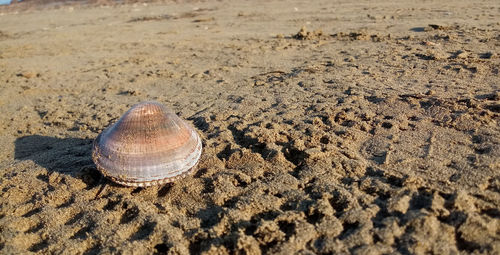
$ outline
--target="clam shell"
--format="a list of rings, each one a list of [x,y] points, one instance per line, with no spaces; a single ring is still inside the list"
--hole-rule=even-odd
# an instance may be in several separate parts
[[[186,175],[195,167],[200,157],[202,149],[202,142],[197,132],[188,124],[160,103],[154,102],[144,102],[135,105],[129,110],[114,124],[103,131],[94,141],[92,157],[98,169],[103,175],[120,184],[128,186],[148,186],[170,182]]]

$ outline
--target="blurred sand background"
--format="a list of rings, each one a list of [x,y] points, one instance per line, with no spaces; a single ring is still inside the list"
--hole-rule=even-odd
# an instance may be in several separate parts
[[[500,254],[500,75],[500,1],[485,1],[247,1],[191,1],[117,4],[110,2],[51,4],[27,1],[0,7],[0,254],[26,253],[81,254],[201,254]],[[101,177],[91,159],[91,143],[98,133],[118,119],[132,104],[153,99],[170,107],[199,131],[205,147],[196,173],[171,185],[146,188],[129,188],[111,184],[95,200]]]

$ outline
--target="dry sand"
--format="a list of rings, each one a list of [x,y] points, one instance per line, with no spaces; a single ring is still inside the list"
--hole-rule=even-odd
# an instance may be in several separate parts
[[[96,254],[101,253],[147,254],[229,253],[254,254],[500,254],[500,77],[500,2],[496,1],[339,1],[244,1],[238,0],[106,6],[68,6],[18,11],[4,8],[0,17],[0,253]],[[134,103],[152,99],[167,105],[197,128],[204,141],[204,151],[196,173],[171,185],[141,189],[110,184],[97,199],[101,176],[91,161],[91,143],[96,136]]]

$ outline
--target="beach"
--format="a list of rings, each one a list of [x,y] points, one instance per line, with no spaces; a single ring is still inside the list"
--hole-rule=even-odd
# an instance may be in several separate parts
[[[500,2],[496,1],[341,1],[211,1],[204,1],[168,1],[149,3],[40,5],[28,8],[1,7],[0,15],[0,254],[38,253],[43,254],[500,254]],[[131,106],[144,101],[159,101],[193,126],[203,140],[203,153],[193,174],[169,184],[142,188],[120,186],[102,177],[92,160],[92,143],[102,130],[116,122]]]

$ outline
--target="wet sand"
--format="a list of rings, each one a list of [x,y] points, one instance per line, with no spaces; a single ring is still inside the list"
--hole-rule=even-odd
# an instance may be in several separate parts
[[[0,253],[127,254],[246,254],[500,254],[500,57],[500,2],[438,1],[360,2],[319,0],[309,4],[298,1],[244,1],[238,0],[97,6],[68,6],[22,10],[0,9],[0,189]],[[195,174],[171,184],[146,188],[127,188],[107,182],[107,188],[96,198],[103,181],[91,159],[91,142],[105,128],[116,121],[133,104],[150,100],[161,102],[192,124],[203,139],[204,151]]]

